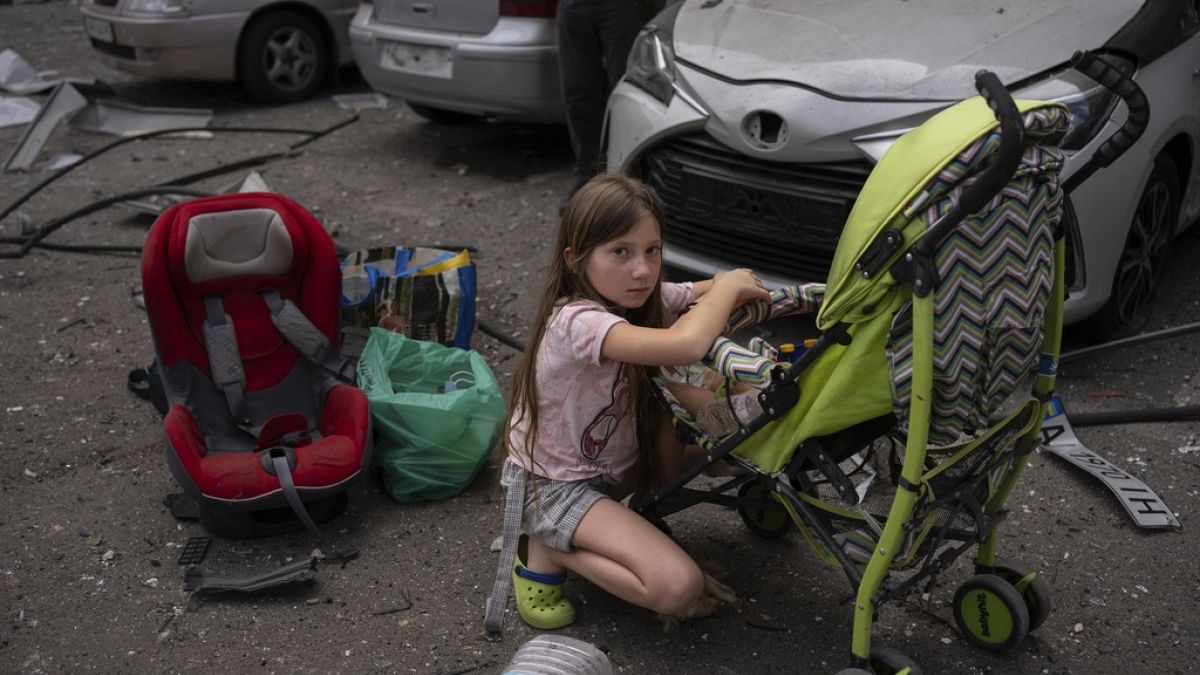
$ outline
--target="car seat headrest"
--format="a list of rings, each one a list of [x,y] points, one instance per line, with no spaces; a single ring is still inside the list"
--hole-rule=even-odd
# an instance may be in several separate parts
[[[274,209],[255,208],[196,215],[189,220],[186,236],[184,256],[188,280],[194,284],[230,277],[286,274],[292,265],[293,250],[291,238],[281,217]]]

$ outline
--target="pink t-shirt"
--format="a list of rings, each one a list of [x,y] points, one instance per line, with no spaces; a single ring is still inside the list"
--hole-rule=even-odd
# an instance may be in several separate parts
[[[623,475],[636,461],[636,441],[623,363],[601,356],[601,348],[608,331],[616,324],[627,320],[610,312],[601,304],[588,300],[577,300],[557,305],[549,318],[536,360],[539,420],[534,452],[537,466],[531,466],[524,447],[529,420],[520,418],[520,408],[513,412],[521,421],[509,432],[509,447],[515,449],[510,457],[529,471],[554,480],[578,480],[602,476],[610,483],[619,483]],[[692,283],[663,283],[661,292],[669,324],[695,299]]]

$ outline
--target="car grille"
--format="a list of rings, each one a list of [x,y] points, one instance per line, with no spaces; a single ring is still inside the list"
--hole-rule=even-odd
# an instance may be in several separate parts
[[[91,43],[94,48],[102,52],[121,58],[131,60],[136,60],[136,49],[130,46],[122,45],[91,39]]]
[[[702,134],[677,137],[648,151],[637,168],[640,178],[656,189],[666,208],[666,237],[669,247],[693,250],[728,262],[731,267],[743,266],[786,278],[807,281],[824,281],[848,214],[873,165],[865,161],[816,164],[792,164],[765,162],[736,153]]]

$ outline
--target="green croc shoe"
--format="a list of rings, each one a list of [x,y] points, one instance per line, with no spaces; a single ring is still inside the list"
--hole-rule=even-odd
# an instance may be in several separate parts
[[[545,574],[529,571],[524,565],[528,550],[527,535],[521,535],[519,540],[516,561],[512,576],[517,608],[522,619],[532,627],[543,630],[550,630],[564,627],[573,623],[575,616],[574,606],[562,596],[562,588],[567,576],[566,572],[555,574]]]

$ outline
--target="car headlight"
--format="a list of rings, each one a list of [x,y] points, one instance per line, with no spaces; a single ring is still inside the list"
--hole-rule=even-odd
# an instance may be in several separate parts
[[[643,28],[632,45],[627,65],[625,77],[626,81],[640,88],[665,105],[670,103],[675,91],[676,72],[673,45],[673,35],[675,18],[683,3],[675,2],[662,11]]]
[[[124,9],[131,12],[162,14],[173,14],[190,12],[192,4],[192,0],[130,0]]]
[[[1115,93],[1069,66],[1050,74],[1044,79],[1028,87],[1018,89],[1013,95],[1018,98],[1061,102],[1067,106],[1072,118],[1071,127],[1061,146],[1065,150],[1080,150],[1096,136],[1111,115],[1119,98]],[[1129,76],[1136,67],[1131,60],[1112,54],[1104,54],[1100,57]]]

